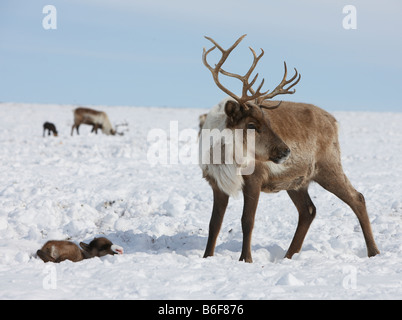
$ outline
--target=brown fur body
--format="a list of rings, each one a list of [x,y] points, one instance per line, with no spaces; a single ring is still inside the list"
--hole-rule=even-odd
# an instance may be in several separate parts
[[[339,169],[341,169],[339,144],[337,135],[338,127],[337,122],[334,117],[325,111],[313,105],[299,103],[283,102],[280,108],[273,110],[262,110],[269,121],[272,129],[291,151],[289,158],[281,165],[283,170],[281,173],[273,173],[265,163],[260,161],[256,162],[257,169],[260,173],[262,183],[261,190],[265,192],[277,192],[283,190],[296,190],[307,187],[311,181],[313,181],[320,176],[320,171],[324,170],[323,166],[330,162]]]
[[[103,237],[99,238],[96,238],[87,244],[80,242],[81,249],[73,242],[61,240],[51,240],[45,243],[41,249],[37,251],[37,255],[45,262],[53,262],[58,263],[67,260],[74,262],[76,262],[97,256],[100,257],[109,254],[113,255],[116,253],[122,253],[123,251],[121,247],[115,245],[109,240]]]
[[[291,90],[300,80],[301,76],[295,67],[295,74],[287,81],[287,67],[284,61],[284,76],[278,85],[272,90],[262,91],[263,79],[256,90],[252,88],[258,78],[258,73],[249,81],[257,63],[264,54],[262,49],[259,55],[250,47],[253,58],[252,65],[244,76],[226,71],[222,67],[229,55],[243,39],[247,35],[243,35],[226,51],[213,38],[205,37],[215,45],[208,50],[203,49],[203,63],[211,73],[216,85],[231,98],[224,100],[209,112],[203,125],[205,131],[243,130],[243,138],[235,141],[239,145],[248,147],[246,131],[253,130],[255,138],[254,151],[246,153],[247,166],[254,164],[252,172],[244,172],[241,161],[229,161],[211,164],[208,160],[215,149],[221,151],[225,147],[210,141],[206,133],[200,136],[201,170],[213,189],[214,202],[209,228],[209,235],[204,257],[212,256],[228,202],[229,196],[235,196],[240,189],[243,193],[244,203],[242,218],[243,244],[240,259],[252,263],[251,248],[251,238],[260,192],[277,192],[285,189],[298,210],[299,219],[295,234],[286,255],[287,259],[300,251],[308,229],[316,214],[316,209],[308,193],[308,185],[314,181],[349,205],[356,215],[361,225],[367,248],[368,257],[379,253],[372,233],[363,195],[355,190],[344,173],[341,165],[340,148],[338,140],[337,123],[334,117],[325,111],[313,105],[300,103],[286,102],[272,105],[271,99],[278,95],[295,93],[295,89]],[[240,80],[243,85],[241,96],[236,95],[221,84],[219,78],[221,74]],[[221,52],[221,59],[212,67],[207,60],[208,54],[216,49]],[[224,140],[229,148],[233,148]]]
[[[95,132],[97,135],[97,129],[101,129],[104,134],[111,135],[115,135],[116,131],[113,129],[111,124],[106,113],[102,111],[99,111],[88,108],[76,108],[74,111],[74,123],[71,130],[71,136],[75,128],[79,135],[79,126],[82,124],[92,125],[92,131],[90,132]]]
[[[75,243],[68,241],[64,241],[52,240],[45,243],[41,249],[37,251],[37,255],[45,262],[57,262],[55,263],[61,262],[65,260],[70,260],[76,262],[83,260],[84,258],[83,252],[81,250]]]
[[[327,112],[313,105],[300,103],[283,102],[280,107],[274,110],[263,109],[253,104],[249,103],[247,110],[234,101],[228,100],[225,105],[226,121],[226,127],[230,129],[248,129],[251,123],[256,131],[255,171],[251,174],[242,176],[244,181],[242,189],[244,200],[244,204],[242,220],[243,236],[243,246],[240,259],[252,263],[251,250],[251,237],[260,191],[270,193],[286,190],[297,208],[299,213],[299,222],[292,242],[286,254],[287,259],[300,251],[308,229],[316,214],[316,209],[310,198],[307,190],[310,183],[314,181],[327,190],[333,193],[350,206],[358,218],[362,228],[368,251],[368,256],[373,256],[379,253],[373,237],[364,199],[362,195],[354,189],[343,171],[341,163],[340,148],[338,140],[338,124],[334,117]],[[212,175],[208,169],[203,169],[203,173],[213,189],[214,201],[207,246],[203,257],[213,256],[216,241],[228,203],[229,195],[219,188],[217,182],[217,177]],[[210,120],[207,116],[206,123]]]

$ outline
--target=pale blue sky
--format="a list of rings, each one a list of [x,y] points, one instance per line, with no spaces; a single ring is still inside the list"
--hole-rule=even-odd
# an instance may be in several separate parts
[[[282,78],[285,59],[290,71],[295,66],[303,76],[295,93],[279,99],[313,103],[330,110],[402,111],[399,94],[402,90],[402,1],[396,0],[377,1],[301,0],[270,1],[264,0],[205,0],[201,1],[181,0],[1,0],[0,5],[0,101],[96,105],[165,106],[174,107],[211,107],[225,96],[215,85],[209,72],[201,62],[202,48],[212,46],[203,36],[207,34],[227,49],[241,34],[248,34],[224,66],[228,72],[245,73],[249,68],[252,58],[248,45],[258,51],[263,47],[265,54],[256,69],[265,79],[264,89],[273,89]],[[43,6],[53,4],[57,10],[57,30],[45,30],[42,26]],[[345,30],[342,26],[343,6],[353,4],[357,10],[357,30]],[[238,82],[222,80],[231,90],[240,94]],[[210,55],[211,65],[219,55]]]

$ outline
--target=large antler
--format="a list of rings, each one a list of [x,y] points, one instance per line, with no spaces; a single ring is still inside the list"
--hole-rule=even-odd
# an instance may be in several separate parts
[[[253,62],[247,73],[243,76],[228,72],[222,69],[222,66],[232,51],[243,39],[247,35],[245,34],[238,39],[229,49],[225,50],[210,37],[204,37],[215,45],[207,51],[203,48],[203,56],[202,56],[204,65],[211,71],[213,78],[219,88],[237,101],[247,109],[248,109],[246,102],[253,100],[258,104],[262,104],[265,100],[270,99],[278,94],[287,94],[285,93],[293,94],[296,90],[290,91],[289,90],[300,81],[300,75],[296,82],[287,88],[286,89],[282,88],[293,81],[297,76],[297,69],[295,76],[288,81],[286,81],[287,70],[285,62],[285,73],[282,81],[272,92],[268,94],[269,90],[265,92],[260,92],[261,89],[264,83],[264,79],[263,79],[255,92],[252,88],[258,77],[258,72],[249,84],[249,77],[254,70],[260,58],[264,55],[264,51],[261,48],[261,53],[257,56],[255,52],[250,46],[250,49],[253,55]],[[242,95],[240,98],[223,86],[219,81],[219,73],[231,77],[238,78],[243,84]],[[217,47],[222,53],[222,57],[213,69],[208,63],[206,59],[208,54],[215,49]],[[278,107],[280,103],[278,105],[271,107],[260,105],[265,108],[270,109]],[[252,95],[247,95],[249,91]]]
[[[127,128],[124,130],[120,132],[117,132],[117,128],[120,127],[128,127],[128,122],[126,121],[122,123],[120,123],[115,125],[115,133],[122,136],[125,134],[123,133],[129,131],[129,129]]]
[[[294,76],[289,80],[286,80],[287,73],[287,69],[286,62],[284,62],[284,69],[285,69],[283,78],[279,85],[271,92],[257,98],[256,103],[261,107],[265,108],[272,109],[272,107],[264,106],[262,103],[266,100],[271,99],[277,95],[280,94],[293,94],[296,92],[296,88],[291,91],[288,91],[293,87],[299,82],[301,78],[301,74],[299,74],[296,68],[294,68],[295,72]],[[289,84],[291,84],[290,86],[286,88],[283,87]],[[276,106],[274,106],[274,108],[279,107],[280,103]],[[292,84],[291,83],[296,79],[297,76],[297,80]]]

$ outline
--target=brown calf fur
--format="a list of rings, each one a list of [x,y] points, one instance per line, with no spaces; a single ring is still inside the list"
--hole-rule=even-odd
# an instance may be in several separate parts
[[[42,248],[37,251],[37,255],[45,262],[53,262],[58,263],[66,260],[70,260],[76,262],[96,256],[99,257],[109,254],[113,255],[117,253],[122,255],[123,249],[119,246],[115,245],[109,240],[103,237],[99,238],[96,238],[88,244],[81,242],[80,243],[82,250],[75,244],[69,241],[61,241],[53,240],[46,242]]]

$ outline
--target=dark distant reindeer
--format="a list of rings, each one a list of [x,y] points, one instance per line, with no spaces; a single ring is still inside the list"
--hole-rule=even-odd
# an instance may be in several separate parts
[[[48,131],[48,135],[52,134],[50,133],[52,132],[54,136],[58,136],[58,131],[57,133],[56,127],[53,123],[47,122],[46,121],[43,125],[43,137],[45,137],[45,133],[47,129]]]

